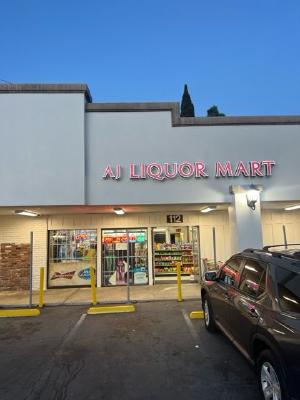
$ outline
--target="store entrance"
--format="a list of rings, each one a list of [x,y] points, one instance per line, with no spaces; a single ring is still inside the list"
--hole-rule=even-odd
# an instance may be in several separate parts
[[[200,277],[200,257],[199,234],[199,227],[195,226],[193,227],[158,227],[152,229],[154,278],[154,283],[175,283],[177,279],[176,269],[178,261],[181,265],[181,270],[182,282],[186,282],[190,283],[199,281]]]
[[[102,229],[102,286],[118,286],[127,285],[128,276],[130,285],[137,285],[148,284],[148,266],[147,229],[117,229],[113,230],[109,229]]]

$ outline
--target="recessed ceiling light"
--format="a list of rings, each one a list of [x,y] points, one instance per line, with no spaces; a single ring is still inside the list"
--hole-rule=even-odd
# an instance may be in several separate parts
[[[214,206],[209,206],[207,207],[206,207],[202,209],[201,208],[201,213],[206,213],[216,210],[216,207]]]
[[[15,214],[18,215],[26,216],[35,217],[39,216],[39,214],[33,211],[23,210],[15,210]]]
[[[292,206],[290,206],[285,208],[286,211],[297,210],[295,209],[300,209],[300,204]]]
[[[121,208],[114,208],[113,211],[118,215],[124,215],[125,213],[125,211]]]

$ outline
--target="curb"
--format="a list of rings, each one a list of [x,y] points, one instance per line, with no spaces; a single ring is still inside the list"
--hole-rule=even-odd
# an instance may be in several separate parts
[[[61,302],[57,303],[45,303],[43,304],[43,308],[47,307],[68,306],[87,306],[91,305],[91,301],[84,301],[82,302],[69,302],[65,303]],[[139,303],[160,302],[174,301],[178,302],[177,299],[142,299],[140,300],[132,300],[129,302],[134,303]],[[2,308],[3,309],[27,308],[28,308],[28,304],[10,304],[8,305],[0,305],[0,312]],[[100,301],[98,304],[99,306],[104,305],[119,304],[123,302],[121,301],[112,301],[106,300],[108,301]],[[183,303],[191,301],[199,301],[201,300],[200,296],[198,296],[200,297],[183,299]],[[127,300],[124,300],[123,304],[128,304]],[[32,305],[38,307],[38,303]]]
[[[30,317],[39,316],[40,314],[40,310],[35,308],[36,309],[22,309],[18,308],[20,309],[8,309],[0,310],[0,318],[15,317]]]
[[[125,313],[134,312],[135,310],[135,306],[133,305],[112,305],[110,306],[102,306],[96,307],[98,306],[91,307],[88,309],[87,314],[90,315],[104,314],[117,313]]]
[[[204,312],[202,311],[192,311],[190,314],[190,319],[204,319]]]

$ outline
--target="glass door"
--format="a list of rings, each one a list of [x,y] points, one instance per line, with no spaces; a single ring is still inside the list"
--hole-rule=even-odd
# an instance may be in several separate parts
[[[104,229],[102,232],[102,282],[103,286],[118,286],[127,285],[127,280],[129,276],[129,285],[148,284],[148,257],[147,253],[148,249],[147,244],[147,229],[118,229],[114,230],[108,229]]]
[[[193,240],[192,242],[193,233],[191,227],[166,226],[168,227],[157,227],[152,229],[153,245],[153,254],[154,276],[155,283],[176,283],[177,279],[177,264],[181,263],[181,276],[182,282],[195,282],[195,269],[197,274],[199,274],[198,264],[199,260],[199,252],[193,249]],[[195,244],[198,239],[197,233],[195,230]],[[193,259],[195,255],[197,259]]]

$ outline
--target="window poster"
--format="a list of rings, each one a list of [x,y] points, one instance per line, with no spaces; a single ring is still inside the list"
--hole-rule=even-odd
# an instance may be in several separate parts
[[[97,234],[96,230],[61,230],[57,231],[49,231],[49,259],[48,282],[48,287],[79,286],[90,286],[90,269],[91,265],[96,270],[97,246]]]

